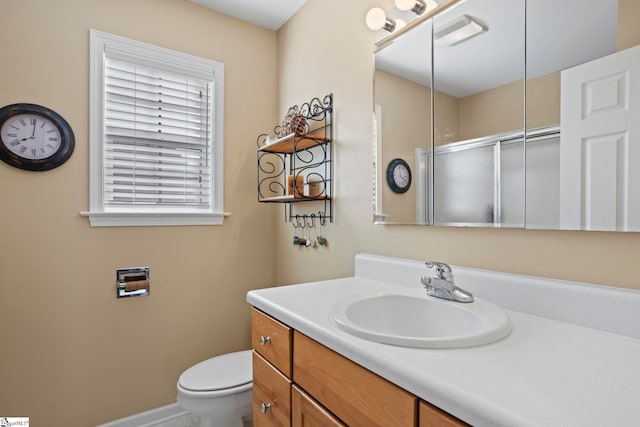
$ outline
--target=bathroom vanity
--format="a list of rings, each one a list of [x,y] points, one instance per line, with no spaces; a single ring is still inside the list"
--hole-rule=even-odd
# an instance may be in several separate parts
[[[466,424],[439,410],[399,387],[364,368],[299,332],[294,330],[253,308],[252,315],[252,340],[254,348],[253,362],[254,376],[254,426],[306,426],[310,425],[335,426],[356,425],[371,426],[462,426]],[[418,404],[420,413],[418,425]]]
[[[357,255],[355,277],[251,291],[246,298],[252,306],[254,382],[254,422],[255,426],[464,426],[633,426],[640,425],[640,413],[634,409],[636,397],[640,391],[640,370],[633,368],[640,358],[640,292],[561,281],[454,267],[457,284],[482,299],[503,307],[511,322],[511,333],[499,341],[480,346],[457,348],[414,348],[383,344],[355,336],[339,328],[332,311],[340,301],[355,295],[424,292],[419,285],[420,276],[428,274],[422,262],[367,255]]]

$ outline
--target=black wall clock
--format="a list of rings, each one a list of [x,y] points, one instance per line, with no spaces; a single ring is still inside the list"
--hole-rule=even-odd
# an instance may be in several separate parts
[[[21,103],[10,105],[0,108],[0,160],[10,165],[21,169],[33,171],[44,171],[52,169],[64,163],[72,155],[75,144],[74,134],[70,126],[64,118],[49,108],[34,104]]]
[[[390,162],[387,168],[387,182],[391,190],[396,193],[405,193],[410,188],[412,176],[410,168],[406,161],[396,158]]]

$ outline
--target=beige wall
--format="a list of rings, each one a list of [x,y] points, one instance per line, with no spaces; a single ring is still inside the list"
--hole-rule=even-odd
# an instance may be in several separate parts
[[[546,126],[554,126],[560,124],[560,98],[561,94],[560,79],[561,73],[558,71],[533,79],[527,80],[526,99],[527,110],[526,125],[528,129],[534,129]]]
[[[618,50],[621,50],[640,44],[640,30],[638,27],[638,22],[640,22],[640,2],[637,0],[618,0],[618,19],[619,23],[618,36]]]
[[[521,80],[459,99],[460,139],[464,140],[523,129],[524,125],[524,92],[523,81]],[[555,72],[536,78],[527,80],[527,100],[527,129],[533,129],[540,127],[558,125],[560,121],[560,72]]]
[[[640,255],[640,233],[576,232],[509,229],[461,228],[406,226],[372,226],[372,169],[371,118],[373,61],[372,55],[374,34],[364,26],[364,17],[368,9],[376,4],[376,0],[308,0],[304,7],[280,30],[278,39],[279,89],[279,107],[281,112],[290,104],[328,92],[334,92],[336,116],[336,180],[335,221],[327,229],[330,248],[319,250],[298,250],[290,244],[291,226],[277,220],[277,282],[284,284],[351,275],[353,271],[353,257],[358,251],[417,259],[433,259],[460,265],[640,289],[640,282],[635,271],[636,261]]]
[[[522,80],[503,85],[497,88],[470,95],[459,100],[460,134],[461,140],[476,138],[524,128],[524,85]]]
[[[39,173],[21,171],[0,162],[0,403],[0,416],[29,416],[33,426],[62,427],[87,427],[174,402],[178,374],[196,362],[217,354],[250,348],[249,308],[245,301],[246,290],[273,285],[275,277],[273,250],[275,208],[256,203],[255,136],[271,129],[278,116],[276,112],[276,33],[220,15],[185,0],[3,0],[0,9],[0,52],[2,59],[0,105],[27,101],[48,106],[67,118],[76,135],[76,150],[68,162],[55,170]],[[223,62],[225,67],[225,210],[232,214],[221,227],[178,227],[92,228],[78,212],[88,210],[89,28],[96,29]],[[151,295],[147,297],[115,299],[115,268],[141,265],[151,266]]]
[[[415,222],[416,203],[415,182],[406,193],[398,194],[392,192],[386,182],[386,167],[393,158],[403,158],[413,171],[415,163],[415,147],[429,147],[431,142],[431,120],[430,89],[424,86],[399,77],[381,70],[376,70],[374,83],[375,103],[381,106],[381,128],[382,148],[380,154],[382,175],[381,179],[379,196],[384,207],[383,214],[388,215],[385,220],[393,222]]]
[[[434,108],[436,111],[434,118],[435,129],[434,133],[436,146],[456,142],[461,140],[460,131],[460,116],[461,112],[460,107],[460,101],[456,98],[439,91],[436,91],[434,99]]]

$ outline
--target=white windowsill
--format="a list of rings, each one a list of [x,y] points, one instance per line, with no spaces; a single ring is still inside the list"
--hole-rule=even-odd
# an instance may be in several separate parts
[[[230,213],[164,213],[114,212],[80,212],[80,215],[89,217],[91,227],[124,226],[178,226],[201,225],[222,225],[225,217],[230,216]]]

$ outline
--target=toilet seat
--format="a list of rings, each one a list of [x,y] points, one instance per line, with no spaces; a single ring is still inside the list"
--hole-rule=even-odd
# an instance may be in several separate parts
[[[245,389],[250,389],[252,385],[252,350],[247,350],[238,352],[225,354],[211,358],[197,364],[183,372],[178,381],[178,387],[190,394],[202,393],[210,395],[213,394],[226,394],[230,392],[239,392]]]

